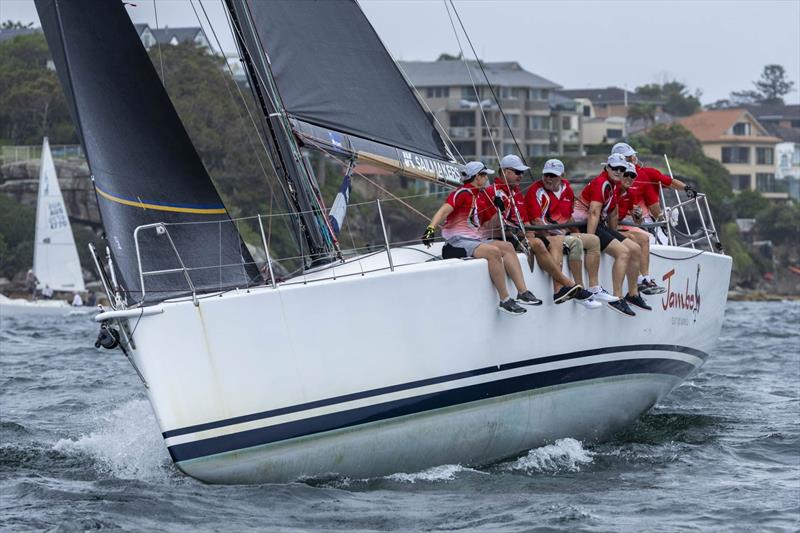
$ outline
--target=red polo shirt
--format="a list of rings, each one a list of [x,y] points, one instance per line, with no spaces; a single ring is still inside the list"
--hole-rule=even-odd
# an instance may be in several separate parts
[[[520,220],[517,219],[518,212],[523,224],[529,223],[530,219],[529,213],[526,207],[526,201],[518,186],[513,186],[510,191],[505,180],[501,177],[497,177],[493,185],[486,188],[486,195],[490,200],[497,195],[502,199],[505,207],[503,214],[507,223],[513,226],[518,227]],[[496,215],[496,211],[491,212],[487,212],[487,216],[482,219],[482,223]],[[512,197],[516,210],[512,208],[511,201]]]
[[[478,239],[482,237],[479,230],[481,221],[479,214],[484,203],[480,199],[480,191],[470,182],[450,193],[445,202],[453,207],[453,211],[447,217],[442,229],[442,236],[447,239],[458,235]]]
[[[637,205],[642,207],[645,211],[647,206],[652,204],[646,204],[646,196],[652,191],[652,187],[637,184],[635,181],[627,190],[620,184],[617,188],[616,192],[618,205],[618,220],[623,220],[633,209]]]
[[[648,186],[652,189],[651,198],[655,197],[655,202],[651,202],[646,205],[652,205],[652,203],[658,202],[659,194],[659,183],[662,187],[666,188],[670,186],[672,182],[672,178],[663,174],[655,168],[651,167],[637,167],[637,175],[635,182],[644,186]]]
[[[616,188],[615,182],[611,180],[605,170],[595,178],[582,190],[580,196],[576,199],[573,216],[576,220],[583,221],[588,219],[589,207],[592,201],[600,202],[602,205],[600,220],[606,220],[608,216],[617,207]]]
[[[562,179],[558,191],[550,191],[545,189],[543,181],[537,181],[530,187],[525,197],[527,210],[531,220],[540,219],[549,224],[562,224],[567,222],[572,218],[574,206],[574,192],[567,180]],[[564,233],[564,230],[552,230],[558,233]]]

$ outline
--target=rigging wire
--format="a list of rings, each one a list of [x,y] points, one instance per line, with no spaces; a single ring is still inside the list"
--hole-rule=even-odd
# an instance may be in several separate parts
[[[156,42],[158,50],[160,66],[162,83],[166,89],[166,80],[164,74],[164,68],[160,43],[160,39],[156,38]],[[156,30],[159,31],[160,29],[158,21],[157,3],[157,0],[153,0],[153,7],[155,19]]]

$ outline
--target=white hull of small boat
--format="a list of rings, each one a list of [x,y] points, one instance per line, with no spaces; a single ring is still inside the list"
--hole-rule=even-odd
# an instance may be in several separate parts
[[[0,315],[7,317],[26,315],[53,316],[65,316],[71,314],[88,314],[95,310],[91,307],[75,307],[62,300],[37,300],[13,299],[0,295]]]
[[[182,472],[214,484],[273,482],[329,474],[366,478],[447,463],[482,464],[508,457],[557,438],[600,439],[634,420],[702,365],[717,338],[723,319],[732,260],[726,256],[682,248],[654,246],[650,270],[670,291],[647,299],[654,309],[629,318],[607,309],[589,310],[570,302],[555,306],[550,299],[519,317],[500,313],[484,260],[427,261],[431,255],[414,248],[393,249],[394,271],[389,271],[385,252],[339,267],[318,272],[294,283],[204,296],[196,307],[191,300],[166,302],[145,309],[120,312],[135,329],[133,358],[148,385],[148,394],[171,456]],[[538,296],[553,294],[550,279],[539,271],[526,273],[527,284]],[[612,265],[604,258],[600,273],[609,273]]]

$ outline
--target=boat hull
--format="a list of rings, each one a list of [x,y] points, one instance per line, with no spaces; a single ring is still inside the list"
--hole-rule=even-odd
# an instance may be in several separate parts
[[[91,307],[74,307],[62,300],[39,300],[33,301],[22,299],[13,299],[0,295],[0,314],[4,317],[10,317],[26,315],[43,316],[64,316],[81,313],[88,314],[96,310]]]
[[[554,305],[551,300],[520,317],[501,314],[483,260],[426,262],[421,250],[393,250],[395,270],[378,270],[386,255],[338,268],[336,279],[323,279],[332,272],[320,272],[298,284],[230,292],[201,299],[197,307],[188,301],[162,303],[163,312],[138,319],[133,357],[148,384],[148,393],[172,459],[181,470],[198,479],[216,483],[271,482],[330,474],[365,477],[415,470],[443,463],[482,464],[513,455],[557,438],[601,439],[631,422],[702,365],[721,328],[731,264],[728,257],[679,248],[655,247],[650,271],[670,285],[669,293],[649,298],[654,310],[630,318],[605,309],[588,310],[573,303]],[[539,296],[552,293],[551,281],[539,271],[526,271],[527,283]],[[600,272],[610,272],[610,264],[604,261]]]

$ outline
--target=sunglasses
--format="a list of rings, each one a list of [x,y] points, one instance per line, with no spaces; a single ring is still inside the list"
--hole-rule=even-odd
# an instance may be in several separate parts
[[[511,170],[515,175],[520,176],[524,174],[524,171],[522,171],[515,169],[512,168],[507,170]]]
[[[634,179],[636,176],[636,174],[629,172],[625,172],[623,175],[624,178],[629,178]]]
[[[550,173],[546,173],[542,175],[544,176],[542,177],[551,179],[555,178],[560,178],[560,176],[556,174]]]
[[[626,169],[626,167],[618,166],[614,167],[609,167],[610,170],[616,172],[624,172]]]

